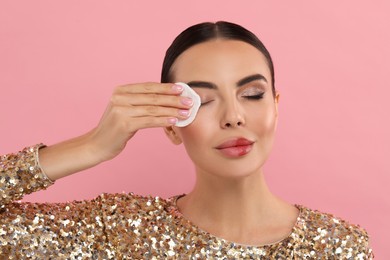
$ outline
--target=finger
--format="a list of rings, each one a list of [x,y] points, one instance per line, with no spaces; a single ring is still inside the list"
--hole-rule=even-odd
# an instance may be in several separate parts
[[[179,94],[182,92],[183,88],[182,86],[173,84],[174,83],[159,83],[149,82],[147,83],[133,84],[123,85],[116,88],[115,91],[117,93],[138,94],[149,94],[153,93],[158,94]]]
[[[187,109],[179,109],[166,107],[152,106],[136,106],[132,107],[124,106],[118,106],[114,108],[114,113],[115,113],[122,116],[121,117],[125,116],[127,118],[132,117],[130,118],[143,117],[173,117],[183,119],[188,118],[191,112]]]
[[[157,106],[173,107],[180,108],[187,108],[191,107],[193,103],[192,99],[186,97],[169,95],[153,94],[116,94],[112,96],[111,101],[114,105],[127,106],[131,105],[132,106],[150,105]]]
[[[148,128],[162,127],[166,127],[170,126],[175,125],[178,119],[174,117],[136,117],[138,118],[133,118],[129,124],[128,129],[131,131]]]

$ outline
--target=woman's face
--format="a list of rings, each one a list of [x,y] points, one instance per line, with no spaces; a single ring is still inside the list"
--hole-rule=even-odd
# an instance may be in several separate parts
[[[171,69],[174,82],[186,82],[200,95],[202,104],[193,123],[184,128],[174,127],[166,129],[169,137],[176,143],[183,142],[188,154],[196,166],[197,171],[225,177],[244,177],[260,170],[270,153],[272,146],[277,123],[278,112],[277,107],[279,96],[277,92],[275,99],[272,94],[271,75],[264,55],[254,47],[244,42],[233,40],[226,40],[218,39],[193,46],[181,54],[174,63]]]

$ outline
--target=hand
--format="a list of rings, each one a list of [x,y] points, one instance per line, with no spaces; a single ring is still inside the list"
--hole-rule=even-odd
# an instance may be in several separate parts
[[[97,127],[92,130],[88,135],[88,139],[100,161],[108,160],[118,155],[125,147],[128,141],[139,129],[157,127],[165,127],[173,125],[180,119],[184,119],[188,117],[189,113],[189,109],[192,105],[192,100],[188,98],[179,96],[183,89],[181,86],[170,83],[143,83],[139,84],[133,84],[120,86],[115,89],[108,105]]]

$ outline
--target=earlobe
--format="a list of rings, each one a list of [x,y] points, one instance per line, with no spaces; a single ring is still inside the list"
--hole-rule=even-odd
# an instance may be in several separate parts
[[[171,141],[173,144],[178,145],[182,143],[182,141],[180,137],[176,131],[175,131],[174,127],[170,126],[164,128],[164,131],[167,136]]]

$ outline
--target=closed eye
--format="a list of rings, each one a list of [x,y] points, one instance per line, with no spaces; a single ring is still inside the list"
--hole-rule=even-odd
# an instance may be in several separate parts
[[[262,98],[263,98],[264,94],[265,93],[261,93],[261,94],[252,95],[248,96],[242,96],[245,98],[251,100],[258,100]]]
[[[200,104],[200,106],[206,105],[207,104],[213,101],[214,100],[209,100],[211,101],[207,101]]]
[[[261,93],[259,94],[253,95],[243,96],[243,98],[250,100],[259,100],[263,98],[264,94],[265,93]],[[209,100],[211,101],[207,101],[200,104],[200,106],[202,106],[206,105],[214,100]]]

